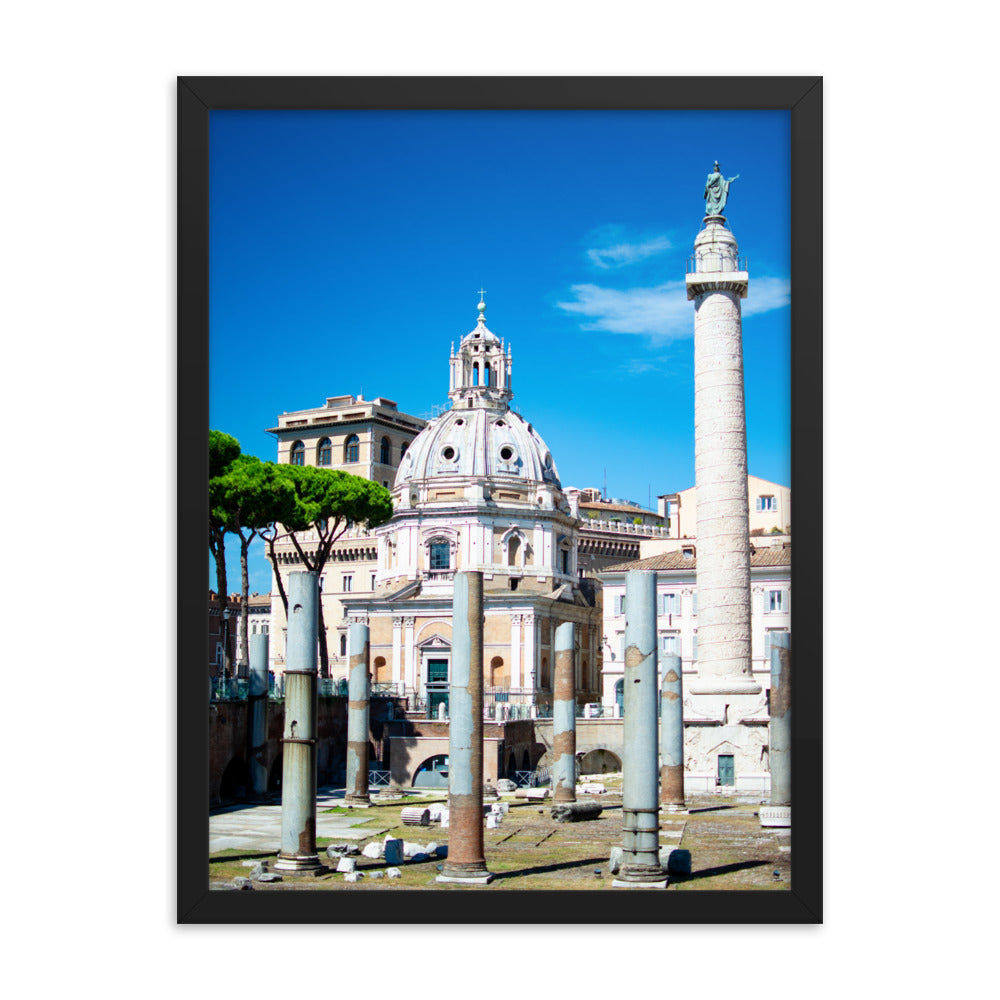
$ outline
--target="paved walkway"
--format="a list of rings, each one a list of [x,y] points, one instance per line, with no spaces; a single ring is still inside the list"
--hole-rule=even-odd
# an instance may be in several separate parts
[[[235,806],[225,807],[210,814],[209,827],[209,853],[231,848],[252,851],[271,851],[277,853],[281,844],[281,805]],[[360,830],[352,828],[367,818],[367,810],[361,808],[350,814],[327,814],[322,811],[343,803],[345,792],[344,788],[319,788],[317,795],[316,835],[345,841],[368,839],[377,833],[371,826]]]

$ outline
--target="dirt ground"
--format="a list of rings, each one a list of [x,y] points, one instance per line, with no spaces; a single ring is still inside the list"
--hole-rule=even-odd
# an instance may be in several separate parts
[[[599,819],[574,823],[556,823],[551,817],[551,800],[529,803],[508,794],[509,811],[498,828],[485,830],[485,855],[488,869],[496,875],[490,890],[590,890],[613,881],[607,866],[612,848],[622,843],[620,782],[608,775],[606,795],[579,795],[581,801],[593,799],[604,807]],[[712,795],[688,797],[686,813],[660,814],[661,843],[690,851],[691,874],[671,875],[667,891],[789,889],[791,881],[790,833],[761,827],[757,815],[759,803]],[[333,891],[397,891],[411,889],[450,891],[466,887],[434,881],[444,861],[439,856],[423,862],[408,861],[399,866],[403,877],[372,879],[370,874],[388,869],[384,861],[356,856],[357,870],[368,876],[355,883],[345,882],[343,874],[335,873],[336,859],[329,860],[330,873],[319,877],[284,877],[280,883],[252,882],[254,890],[272,892],[325,889]],[[372,829],[372,839],[381,842],[387,834],[418,844],[447,844],[449,831],[433,824],[429,827],[402,826],[400,808],[416,803],[400,801],[371,807],[354,829]],[[241,861],[259,860],[271,865],[276,855],[228,850],[210,857],[210,888],[230,889],[234,878],[251,874]],[[319,838],[316,844],[322,859],[329,840]]]

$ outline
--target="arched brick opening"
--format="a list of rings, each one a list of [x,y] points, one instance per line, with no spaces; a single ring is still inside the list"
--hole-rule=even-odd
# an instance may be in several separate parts
[[[495,656],[490,660],[489,675],[489,685],[495,687],[504,687],[508,681],[508,676],[503,657]]]
[[[280,791],[281,787],[283,767],[283,759],[281,754],[278,754],[271,764],[268,777],[268,791],[275,792]]]
[[[246,763],[240,756],[231,760],[224,770],[220,784],[220,799],[233,799],[246,797],[248,783],[248,775]]]
[[[617,754],[604,748],[597,748],[582,755],[580,759],[580,775],[602,774],[622,771],[622,762]]]
[[[382,656],[378,656],[374,658],[373,667],[373,683],[383,683],[387,682],[391,679],[388,675],[386,658]]]

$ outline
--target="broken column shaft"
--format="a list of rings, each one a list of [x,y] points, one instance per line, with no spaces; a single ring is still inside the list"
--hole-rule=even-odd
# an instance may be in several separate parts
[[[681,657],[677,655],[665,655],[662,667],[660,718],[660,805],[669,812],[681,810],[685,807],[684,792],[684,735],[682,699],[682,670]]]
[[[369,715],[370,693],[369,653],[369,627],[362,624],[351,624],[348,631],[349,674],[348,679],[348,718],[345,803],[350,804],[369,804]]]
[[[623,844],[622,866],[613,885],[659,887],[666,886],[666,876],[659,863],[657,708],[656,572],[630,571],[626,575],[626,606],[624,684]]]
[[[494,876],[487,870],[484,854],[483,805],[483,580],[481,572],[457,572],[454,578],[452,655],[449,697],[449,835],[448,856],[437,881],[482,884],[490,882]]]
[[[274,869],[291,874],[317,874],[326,870],[318,858],[316,846],[317,730],[318,686],[317,681],[318,574],[314,572],[289,573],[285,684],[285,722],[283,739],[281,848]]]
[[[769,761],[771,777],[771,787],[770,806],[791,806],[791,662],[790,635],[786,633],[773,633],[771,639],[770,738]]]
[[[267,794],[267,768],[264,761],[267,743],[266,736],[266,718],[268,699],[268,664],[269,638],[267,634],[255,634],[250,636],[249,645],[248,742],[248,758],[250,789],[253,799],[259,799]]]
[[[554,654],[555,663],[553,718],[553,757],[552,777],[554,790],[553,799],[554,803],[575,802],[576,766],[576,730],[575,725],[576,705],[574,669],[574,623],[561,623],[556,629]]]

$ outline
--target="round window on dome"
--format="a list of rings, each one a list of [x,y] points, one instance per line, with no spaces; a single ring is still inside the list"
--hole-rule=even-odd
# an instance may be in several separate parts
[[[514,451],[512,447],[508,445],[505,445],[500,448],[499,454],[502,461],[509,462],[513,460],[514,456]]]
[[[546,469],[551,469],[553,462],[552,457],[550,452],[546,452],[544,460],[544,464]]]
[[[504,421],[502,420],[498,420],[494,423],[496,427],[505,427],[506,425]]]
[[[451,445],[445,445],[441,451],[441,457],[446,461],[450,462],[456,460],[457,456],[457,450]]]
[[[457,419],[455,422],[456,426],[463,426],[465,421],[463,420],[465,419]]]

